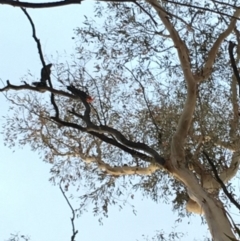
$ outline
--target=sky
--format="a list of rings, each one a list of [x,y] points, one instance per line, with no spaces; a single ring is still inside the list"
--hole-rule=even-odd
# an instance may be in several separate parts
[[[42,161],[36,152],[31,151],[29,147],[10,149],[4,146],[2,135],[0,133],[0,241],[9,239],[11,233],[20,233],[31,237],[31,241],[63,241],[70,240],[72,227],[70,222],[71,212],[58,187],[54,186],[49,182],[51,165]],[[161,203],[156,203],[137,194],[132,202],[137,211],[137,215],[133,214],[131,207],[127,206],[120,212],[117,207],[110,207],[109,212],[109,217],[103,219],[103,225],[99,225],[98,218],[93,216],[91,206],[76,222],[76,228],[79,232],[75,241],[113,241],[123,241],[143,240],[142,235],[152,237],[157,230],[163,230],[168,233],[175,229],[188,235],[181,240],[202,240],[202,237],[208,233],[207,227],[201,224],[201,218],[197,216],[192,216],[184,222],[176,224],[177,214],[172,212],[171,206]],[[32,37],[32,30],[26,17],[19,8],[1,5],[0,10],[0,73],[1,87],[7,79],[14,84],[20,84],[20,79],[30,71],[38,80],[41,66],[35,43]],[[74,29],[82,24],[84,19],[83,15],[93,16],[93,1],[87,1],[79,5],[75,5],[58,8],[28,10],[35,24],[37,35],[40,39],[44,53],[49,61],[60,56],[64,59],[74,53]],[[1,107],[0,128],[4,122],[3,116],[7,115],[8,105],[3,94],[0,94]],[[73,188],[66,195],[77,194]],[[71,200],[73,207],[78,208],[76,201]]]

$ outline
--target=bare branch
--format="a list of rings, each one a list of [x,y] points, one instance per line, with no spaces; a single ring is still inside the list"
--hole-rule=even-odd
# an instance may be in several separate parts
[[[236,66],[236,62],[234,57],[233,50],[236,45],[237,44],[235,44],[231,41],[229,41],[229,47],[228,49],[231,62],[232,67],[234,74],[239,86],[239,99],[240,97],[240,76],[238,70]]]
[[[75,226],[74,222],[75,218],[75,212],[73,208],[65,194],[65,193],[62,188],[61,186],[61,182],[60,181],[59,187],[64,197],[67,202],[67,203],[70,208],[72,212],[71,225],[72,223],[72,232],[71,241],[75,241],[75,238],[78,232],[78,230],[75,230]]]
[[[140,150],[147,153],[153,157],[156,161],[158,163],[162,165],[166,164],[165,163],[165,159],[161,157],[158,153],[147,145],[143,143],[130,141],[128,140],[117,130],[108,126],[103,125],[97,126],[92,123],[88,117],[86,120],[86,115],[82,116],[78,114],[73,110],[68,112],[82,119],[87,122],[87,127],[86,129],[88,133],[95,132],[99,134],[107,134],[105,133],[112,135],[120,142],[124,145],[131,148],[135,149]]]
[[[157,23],[149,12],[148,12],[135,0],[131,1],[134,2],[142,11],[148,15],[155,25],[156,27],[157,25]]]
[[[240,210],[240,205],[228,191],[224,183],[220,177],[219,176],[216,168],[214,164],[205,151],[203,151],[203,153],[208,161],[210,165],[212,168],[212,170],[216,179],[221,186],[223,190],[223,191],[225,194],[234,205]]]
[[[229,135],[231,139],[233,145],[236,151],[239,147],[238,145],[234,145],[237,141],[238,143],[238,134],[239,118],[239,104],[238,104],[236,79],[233,74],[231,81],[231,101],[233,112],[232,117],[230,120],[230,126]],[[237,61],[239,61],[240,55],[238,50],[237,52]],[[238,49],[240,48],[240,39],[238,39]]]
[[[153,163],[157,163],[161,164],[162,162],[157,159],[157,160],[150,156],[146,155],[145,154],[129,148],[116,141],[115,139],[110,138],[103,134],[100,134],[96,132],[87,130],[87,128],[85,128],[77,124],[63,121],[63,120],[58,119],[60,118],[51,117],[53,120],[62,125],[65,126],[80,130],[80,131],[88,133],[94,136],[107,143],[117,147],[134,157],[137,157],[147,162]],[[161,159],[165,160],[162,158],[161,158]]]
[[[58,1],[54,2],[38,3],[34,3],[18,1],[8,0],[0,0],[0,4],[9,5],[14,7],[29,8],[36,8],[34,9],[42,8],[46,8],[59,7],[74,4],[81,4],[82,0],[74,0]],[[136,4],[143,12],[147,14],[154,23],[156,25],[157,25],[156,21],[154,19],[149,12],[148,12],[135,0],[101,0],[99,1],[108,2],[120,2],[118,3],[127,2],[131,2]]]
[[[76,96],[68,93],[64,91],[51,88],[47,86],[43,87],[34,87],[30,85],[25,83],[25,85],[18,85],[20,86],[10,84],[9,80],[7,80],[7,84],[4,88],[0,88],[0,92],[3,92],[9,90],[14,90],[18,91],[23,90],[30,90],[38,92],[42,90],[51,92],[52,93],[62,96],[64,96],[73,99],[78,99],[80,98]]]
[[[212,2],[222,5],[224,5],[230,7],[235,7],[236,9],[236,3],[237,3],[236,1],[234,5],[226,2],[221,2],[216,0],[212,0]]]
[[[37,46],[39,53],[40,59],[42,63],[42,64],[45,68],[46,63],[45,65],[45,62],[42,51],[41,46],[40,40],[38,39],[36,35],[36,31],[35,26],[30,16],[26,10],[27,9],[21,8],[24,13],[27,17],[31,25],[32,29],[32,36],[34,39],[37,45]]]
[[[78,114],[73,110],[69,112],[84,120],[88,126],[87,129],[81,126],[73,123],[69,123],[61,120],[57,117],[51,117],[51,119],[64,126],[68,126],[88,133],[93,135],[108,143],[120,148],[128,153],[134,157],[138,157],[148,162],[157,162],[163,166],[165,163],[165,159],[162,157],[154,150],[145,144],[143,143],[138,143],[132,142],[128,140],[118,131],[112,128],[105,126],[97,126],[92,123],[90,119],[90,108],[89,103],[83,99],[83,101],[80,96],[68,94],[67,92],[62,91],[50,88],[46,86],[41,88],[55,94],[67,97],[74,99],[80,99],[82,100],[86,108],[84,116]],[[39,92],[39,88],[31,86],[27,84],[19,86],[11,85],[9,81],[7,81],[7,86],[1,89],[0,90],[2,92],[11,89],[16,90],[20,90],[27,89]],[[119,143],[115,140],[104,135],[103,135],[104,132],[114,135],[123,145]],[[141,150],[151,155],[152,157],[136,151],[129,148],[126,146],[136,149]]]
[[[31,18],[26,9],[22,8],[21,8],[24,13],[27,17],[32,27],[32,35],[37,45],[38,50],[41,62],[42,62],[43,68],[45,71],[45,73],[48,73],[48,67],[47,69],[45,61],[44,59],[42,50],[40,41],[37,37],[36,35],[36,31],[35,26]],[[55,110],[55,114],[57,118],[59,116],[59,112],[58,107],[55,101],[55,98],[53,93],[51,93],[51,102]],[[49,85],[52,89],[53,87],[53,86],[51,82],[50,74],[48,74],[48,79]]]
[[[75,0],[59,1],[55,2],[37,3],[23,2],[19,1],[7,0],[0,0],[0,4],[9,5],[10,5],[14,7],[29,8],[44,8],[57,7],[64,6],[72,4],[81,4],[81,0]]]

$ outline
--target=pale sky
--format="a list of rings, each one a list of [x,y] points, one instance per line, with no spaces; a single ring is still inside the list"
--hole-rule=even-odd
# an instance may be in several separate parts
[[[48,180],[50,176],[49,172],[51,165],[43,162],[37,154],[33,152],[27,147],[20,149],[16,147],[13,151],[3,145],[3,138],[1,134],[0,139],[0,241],[8,239],[11,233],[19,232],[30,236],[32,241],[63,241],[70,240],[72,228],[70,222],[71,212],[59,189],[51,184]],[[203,240],[203,236],[207,234],[207,227],[202,225],[200,216],[192,217],[179,224],[175,222],[177,215],[173,213],[170,206],[161,203],[157,204],[148,199],[144,199],[137,194],[132,202],[137,211],[136,217],[132,212],[131,207],[126,207],[120,212],[117,207],[110,207],[109,212],[109,217],[103,219],[103,226],[98,225],[98,217],[92,216],[92,207],[89,205],[89,211],[79,218],[76,222],[76,228],[79,232],[75,241],[126,241],[143,240],[142,235],[152,237],[156,230],[165,230],[166,234],[176,227],[178,232],[189,233],[181,240]],[[19,8],[1,5],[0,10],[0,80],[5,82],[8,78],[12,84],[20,84],[20,79],[29,71],[38,79],[41,65],[36,46],[32,36],[32,30],[26,17]],[[72,38],[74,36],[73,29],[81,25],[83,21],[83,15],[91,16],[93,11],[92,2],[83,2],[80,6],[75,5],[58,8],[35,10],[28,10],[35,24],[37,35],[41,41],[43,50],[50,62],[61,55],[66,57],[74,53],[75,44]],[[8,104],[0,93],[1,108],[0,127],[4,121],[2,117],[7,114]],[[76,194],[73,188],[66,195]],[[74,209],[78,207],[77,202],[73,202]]]

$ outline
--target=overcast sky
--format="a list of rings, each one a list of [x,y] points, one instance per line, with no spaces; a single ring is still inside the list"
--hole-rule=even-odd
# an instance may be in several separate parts
[[[59,189],[48,182],[51,165],[43,162],[37,154],[33,152],[27,147],[20,149],[16,147],[13,151],[4,146],[2,135],[0,141],[0,240],[5,240],[9,238],[11,233],[19,232],[30,236],[32,241],[70,241],[71,231],[71,225],[70,220],[71,212]],[[118,241],[123,240],[127,241],[142,240],[142,234],[152,237],[156,230],[163,230],[167,233],[172,231],[175,226],[177,230],[189,234],[181,240],[199,240],[208,233],[206,226],[201,225],[201,220],[199,216],[189,218],[184,222],[179,224],[175,222],[177,215],[172,213],[171,206],[162,204],[156,204],[149,200],[136,195],[132,203],[138,211],[136,217],[132,212],[132,208],[126,207],[121,213],[116,206],[109,209],[109,218],[103,219],[103,226],[99,225],[97,217],[93,217],[91,209],[76,221],[76,227],[79,231],[76,241]],[[20,79],[30,71],[38,80],[41,65],[35,42],[32,38],[32,31],[29,23],[22,11],[18,8],[0,5],[0,80],[5,82],[8,78],[12,84],[20,84]],[[47,63],[62,56],[62,60],[74,52],[75,44],[72,38],[74,34],[73,29],[81,25],[83,21],[83,14],[91,16],[93,11],[92,2],[83,2],[83,4],[58,8],[35,10],[28,10],[35,24],[38,36],[41,40],[43,50],[48,59]],[[8,104],[0,93],[1,109],[0,124],[4,123],[2,116],[7,115]],[[67,195],[75,192],[71,188]],[[73,206],[77,209],[77,203],[73,201]]]

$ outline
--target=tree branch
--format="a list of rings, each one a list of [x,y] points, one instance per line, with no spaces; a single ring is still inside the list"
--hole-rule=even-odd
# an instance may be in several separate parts
[[[71,225],[72,223],[72,232],[71,241],[75,241],[75,238],[78,232],[78,230],[75,230],[75,226],[74,222],[75,218],[75,212],[73,208],[65,194],[65,193],[62,188],[61,186],[61,182],[59,185],[60,191],[61,189],[62,194],[67,202],[67,203],[70,208],[72,212]]]
[[[57,1],[53,2],[37,3],[33,3],[20,1],[6,0],[0,0],[0,4],[13,6],[14,7],[29,8],[33,8],[37,9],[42,8],[46,8],[59,7],[74,4],[81,4],[83,0],[73,0]],[[120,2],[118,3],[127,2],[132,2],[136,4],[141,10],[147,14],[154,23],[156,25],[157,25],[156,21],[153,18],[150,13],[149,13],[135,0],[101,0],[99,1],[106,2]]]
[[[113,167],[106,163],[100,162],[102,163],[97,164],[99,168],[103,170],[108,174],[114,176],[118,176],[133,175],[137,175],[135,174],[142,175],[150,175],[156,171],[159,170],[159,166],[157,165],[151,164],[147,167],[131,166],[119,166]]]
[[[214,63],[219,47],[224,39],[232,32],[235,27],[237,20],[237,18],[240,14],[240,8],[238,8],[233,15],[230,23],[225,31],[221,33],[213,45],[209,52],[208,57],[202,70],[197,74],[196,73],[195,79],[199,82],[204,80],[208,78],[212,72],[212,67]]]
[[[37,3],[23,2],[19,1],[7,0],[0,0],[0,4],[9,5],[13,6],[13,7],[30,8],[44,8],[57,7],[64,6],[72,4],[81,4],[81,0],[73,0],[59,1],[55,2]]]
[[[212,168],[212,170],[216,179],[221,186],[223,190],[223,191],[225,194],[234,205],[240,210],[240,205],[228,191],[224,183],[220,177],[219,176],[216,168],[214,164],[210,158],[209,157],[207,153],[208,152],[203,151],[204,156],[205,156],[209,163]]]
[[[25,85],[18,85],[20,86],[10,84],[10,82],[11,81],[7,80],[7,85],[5,87],[1,88],[0,87],[0,92],[6,91],[11,89],[14,90],[18,91],[23,90],[30,90],[38,92],[41,90],[45,90],[58,95],[67,97],[73,99],[78,99],[80,98],[76,96],[68,93],[64,91],[51,88],[47,86],[41,87],[35,87],[25,83]]]
[[[179,160],[184,160],[184,145],[192,119],[196,103],[197,86],[191,70],[191,65],[189,55],[189,51],[186,45],[180,37],[178,33],[169,19],[168,16],[157,0],[146,0],[154,7],[163,23],[168,30],[172,39],[177,50],[179,59],[181,64],[184,76],[187,83],[187,98],[184,106],[183,111],[179,120],[176,132],[172,140],[172,145],[171,150],[174,157],[173,161],[176,161],[176,157]]]
[[[239,91],[239,99],[240,97],[240,76],[238,70],[236,66],[236,62],[234,57],[233,50],[236,45],[231,41],[229,41],[229,47],[228,49],[231,63],[234,74],[236,79],[238,83]]]
[[[37,45],[37,48],[39,53],[40,59],[42,63],[43,69],[45,69],[45,72],[48,73],[48,72],[45,61],[44,59],[42,50],[40,41],[37,37],[36,35],[36,31],[35,26],[31,18],[26,9],[21,7],[22,10],[27,17],[31,25],[32,29],[32,34],[33,38],[35,41]],[[53,93],[51,93],[51,102],[55,110],[55,113],[56,117],[59,117],[59,112],[58,107],[55,101],[55,97]],[[48,79],[49,85],[52,89],[53,88],[52,81],[51,83],[50,72],[48,75]]]
[[[51,117],[51,119],[64,126],[72,127],[81,131],[86,132],[100,139],[105,142],[113,145],[125,151],[134,157],[138,157],[145,161],[153,163],[154,162],[158,163],[164,167],[166,160],[162,157],[154,150],[149,147],[143,143],[137,143],[129,141],[124,137],[121,133],[114,129],[106,126],[97,126],[92,123],[90,119],[90,106],[85,100],[85,107],[87,106],[84,116],[77,114],[74,110],[69,112],[84,120],[88,126],[87,129],[81,126],[76,124],[63,121],[58,117]],[[39,92],[39,88],[31,86],[27,84],[19,86],[13,85],[7,80],[7,86],[1,89],[0,88],[0,92],[6,91],[10,89],[16,90],[20,90],[27,89]],[[41,87],[41,89],[46,90],[52,93],[74,99],[81,99],[79,96],[73,95],[63,91],[54,89],[47,86],[45,87]],[[106,132],[113,135],[124,144],[124,145],[121,144],[115,140],[106,136],[101,133]],[[132,148],[141,150],[151,155],[151,157],[135,150],[131,149]],[[131,147],[129,148],[125,145],[129,145]]]
[[[148,12],[135,0],[131,0],[133,1],[129,1],[134,3],[145,13],[146,13],[153,22],[155,25],[156,27],[157,25],[157,23],[149,12]],[[101,0],[103,1],[105,0]],[[119,2],[121,2],[120,0]]]
[[[239,138],[238,137],[238,133],[239,117],[239,108],[237,90],[236,80],[236,76],[233,75],[231,79],[231,101],[233,112],[233,118],[230,119],[230,126],[229,135],[231,139],[233,146],[234,144],[235,149],[238,149],[239,147],[237,143]],[[236,61],[239,62],[240,56],[240,50],[239,52],[240,46],[240,39],[239,32],[235,27],[235,31],[234,31],[237,37],[237,43],[238,41],[237,48],[237,56]]]
[[[151,163],[147,166],[149,167],[131,166],[124,165],[122,166],[114,166],[114,167],[103,161],[99,158],[94,156],[89,157],[91,156],[85,157],[87,156],[83,155],[80,154],[81,159],[86,163],[95,163],[98,167],[100,169],[104,172],[112,176],[118,177],[128,175],[137,175],[135,174],[142,175],[150,175],[156,171],[160,169],[159,165],[158,165]]]
[[[80,130],[80,131],[91,134],[91,135],[96,137],[105,142],[119,148],[120,149],[124,151],[134,157],[137,157],[147,162],[154,163],[158,162],[156,163],[162,164],[160,163],[152,157],[145,154],[129,148],[113,139],[106,136],[107,135],[97,133],[92,131],[88,131],[87,128],[85,128],[79,125],[74,123],[66,122],[60,119],[55,117],[51,117],[54,121],[64,126],[69,127]]]
[[[171,22],[170,21],[168,15],[165,11],[161,6],[157,0],[146,0],[150,5],[154,7],[159,17],[167,29],[170,34],[170,38],[171,37],[176,49],[177,49],[178,55],[182,68],[185,78],[185,79],[189,79],[189,77],[192,77],[191,66],[189,56],[189,51],[185,43],[183,42],[178,33]]]
[[[158,153],[147,145],[143,143],[130,141],[123,135],[117,130],[108,126],[102,125],[98,126],[93,124],[90,120],[90,117],[87,117],[87,120],[85,114],[82,116],[77,113],[73,110],[68,112],[82,119],[86,122],[87,125],[86,130],[88,133],[93,132],[95,132],[99,134],[104,134],[106,133],[112,135],[120,142],[124,145],[131,148],[135,149],[140,150],[147,153],[153,157],[158,164],[164,165],[165,163],[165,159],[161,157]]]

